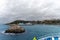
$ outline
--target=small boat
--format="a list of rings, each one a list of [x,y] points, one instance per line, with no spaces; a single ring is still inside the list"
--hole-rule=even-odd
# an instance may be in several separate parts
[[[50,36],[52,37],[47,37],[39,39],[37,40],[60,40],[60,37],[56,36]]]

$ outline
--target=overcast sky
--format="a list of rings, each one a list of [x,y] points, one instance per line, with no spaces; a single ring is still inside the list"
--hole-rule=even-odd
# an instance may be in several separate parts
[[[60,19],[60,0],[0,0],[0,23],[5,23],[13,21],[18,19],[25,20],[39,20],[52,19]]]

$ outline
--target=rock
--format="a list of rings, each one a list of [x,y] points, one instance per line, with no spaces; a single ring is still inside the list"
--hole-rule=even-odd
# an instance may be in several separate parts
[[[9,29],[4,32],[6,33],[21,33],[25,32],[25,29],[23,28],[20,28],[16,29]]]

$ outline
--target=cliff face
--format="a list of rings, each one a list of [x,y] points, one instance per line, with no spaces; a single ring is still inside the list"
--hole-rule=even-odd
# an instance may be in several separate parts
[[[15,24],[11,24],[9,29],[17,29],[21,28],[21,27]]]

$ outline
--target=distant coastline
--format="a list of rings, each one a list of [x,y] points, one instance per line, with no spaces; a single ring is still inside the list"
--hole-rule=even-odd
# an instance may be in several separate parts
[[[6,25],[13,24],[17,24],[21,23],[26,24],[26,23],[37,24],[51,24],[52,26],[52,24],[56,25],[60,25],[60,20],[48,20],[38,21],[40,20],[36,21],[31,21],[19,20],[15,20],[15,21],[8,23],[6,23]]]

